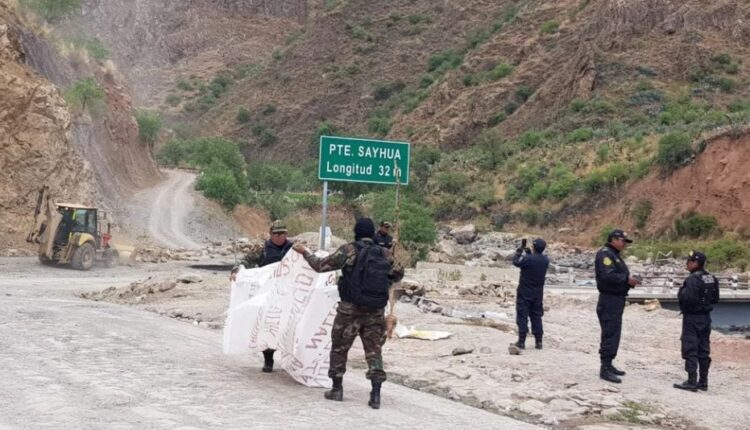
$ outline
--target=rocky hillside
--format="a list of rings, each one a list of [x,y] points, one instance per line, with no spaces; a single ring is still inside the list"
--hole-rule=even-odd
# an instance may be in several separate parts
[[[43,184],[49,184],[56,200],[87,203],[116,211],[120,198],[154,181],[159,175],[148,148],[139,142],[137,125],[133,116],[133,108],[126,90],[116,79],[112,71],[92,60],[74,55],[69,57],[60,56],[58,49],[29,28],[34,24],[19,19],[16,13],[4,3],[0,3],[0,91],[3,95],[0,102],[0,248],[19,245],[32,221],[37,189]],[[80,79],[91,77],[100,89],[103,103],[94,114],[76,109],[63,98],[63,92]]]
[[[696,174],[697,165],[724,158],[719,129],[733,135],[750,121],[750,25],[750,4],[730,0],[536,1],[530,0],[468,1],[398,0],[385,3],[351,0],[259,2],[193,0],[179,6],[167,1],[84,1],[81,13],[58,25],[65,38],[95,37],[103,41],[134,93],[138,104],[160,110],[178,135],[220,135],[237,141],[248,160],[271,160],[302,164],[313,160],[320,132],[408,140],[418,149],[439,148],[438,160],[425,168],[414,185],[439,220],[471,219],[497,228],[509,223],[574,228],[586,242],[604,226],[614,222],[658,235],[695,210],[716,218],[723,228],[734,231],[750,228],[750,219],[731,200],[737,198],[724,185],[743,182],[734,169],[727,169],[711,191],[719,204],[680,205],[662,209],[663,193],[644,194],[641,189],[669,189],[674,178]],[[611,195],[634,195],[627,208],[613,207]],[[732,144],[737,157],[744,158],[746,144]],[[663,154],[675,140],[683,152]]]

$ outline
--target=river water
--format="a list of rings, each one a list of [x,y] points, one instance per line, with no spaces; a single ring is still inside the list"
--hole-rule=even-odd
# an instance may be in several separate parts
[[[740,331],[746,333],[750,333],[750,303],[720,303],[714,306],[714,310],[711,314],[712,322],[712,326],[716,329],[724,331]],[[679,305],[676,303],[662,303],[663,308],[679,312]]]

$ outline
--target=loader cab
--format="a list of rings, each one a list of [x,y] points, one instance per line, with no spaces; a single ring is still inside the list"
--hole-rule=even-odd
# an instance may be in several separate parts
[[[98,226],[97,213],[97,209],[95,208],[72,204],[57,204],[57,211],[62,215],[62,219],[55,242],[61,245],[67,244],[71,233],[88,233],[95,237],[97,242],[96,247],[100,248],[101,235]]]

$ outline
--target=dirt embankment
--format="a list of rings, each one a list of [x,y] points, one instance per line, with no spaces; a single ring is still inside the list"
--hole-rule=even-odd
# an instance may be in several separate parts
[[[647,227],[643,233],[652,234],[660,234],[673,227],[675,219],[691,212],[714,216],[724,229],[742,233],[750,232],[750,172],[747,167],[750,163],[750,130],[737,137],[728,132],[707,140],[705,150],[694,159],[692,163],[663,178],[662,173],[657,171],[629,187],[617,201],[618,210],[613,211],[611,207],[599,210],[589,217],[585,216],[579,217],[581,230],[585,227],[591,231],[599,231],[591,226],[600,228],[614,224],[634,229],[634,218],[631,211],[639,202],[646,201],[650,202],[653,208],[648,218]]]
[[[0,2],[0,95],[0,188],[0,249],[17,245],[23,240],[25,227],[30,224],[36,198],[35,191],[44,181],[49,181],[55,196],[60,199],[83,201],[95,193],[93,168],[73,144],[71,137],[72,120],[68,108],[57,87],[33,71],[27,64],[28,57],[21,44],[22,25],[10,9]]]
[[[37,190],[43,183],[50,185],[53,197],[58,201],[70,201],[94,205],[117,212],[122,198],[141,188],[152,184],[161,177],[149,149],[140,142],[132,104],[125,87],[118,82],[117,74],[112,67],[91,59],[82,51],[71,51],[62,56],[58,47],[31,29],[37,24],[26,18],[20,18],[7,6],[0,4],[0,91],[3,95],[0,106],[0,227],[2,234],[1,247],[17,247],[22,244],[26,229],[31,225]],[[103,92],[103,105],[93,113],[76,111],[62,98],[62,92],[77,80],[93,77]]]

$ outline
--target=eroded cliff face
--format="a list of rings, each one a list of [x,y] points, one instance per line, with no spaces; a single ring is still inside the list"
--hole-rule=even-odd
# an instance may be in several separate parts
[[[21,47],[19,36],[20,26],[8,8],[0,4],[0,98],[0,249],[17,244],[30,224],[36,197],[35,191],[41,184],[48,183],[59,200],[87,201],[95,196],[94,173],[90,165],[73,145],[71,139],[71,117],[66,104],[56,86],[42,77],[25,64],[25,54]]]
[[[87,36],[95,36],[104,42],[133,92],[134,99],[138,105],[156,106],[164,100],[165,88],[173,83],[174,77],[183,73],[210,76],[228,65],[258,61],[269,56],[274,46],[282,45],[288,29],[307,18],[307,0],[88,0],[84,5],[81,17],[72,17],[60,27],[70,35],[82,30]]]
[[[91,62],[72,62],[59,55],[56,48],[27,28],[8,6],[0,3],[0,127],[0,249],[20,246],[32,221],[37,189],[44,184],[49,185],[55,200],[85,203],[116,211],[120,200],[159,179],[160,175],[149,149],[139,141],[137,124],[133,116],[133,107],[126,88],[118,83],[112,71],[102,65]],[[82,77],[93,77],[104,92],[104,106],[98,114],[92,116],[85,112],[72,113],[62,96],[62,90]]]

